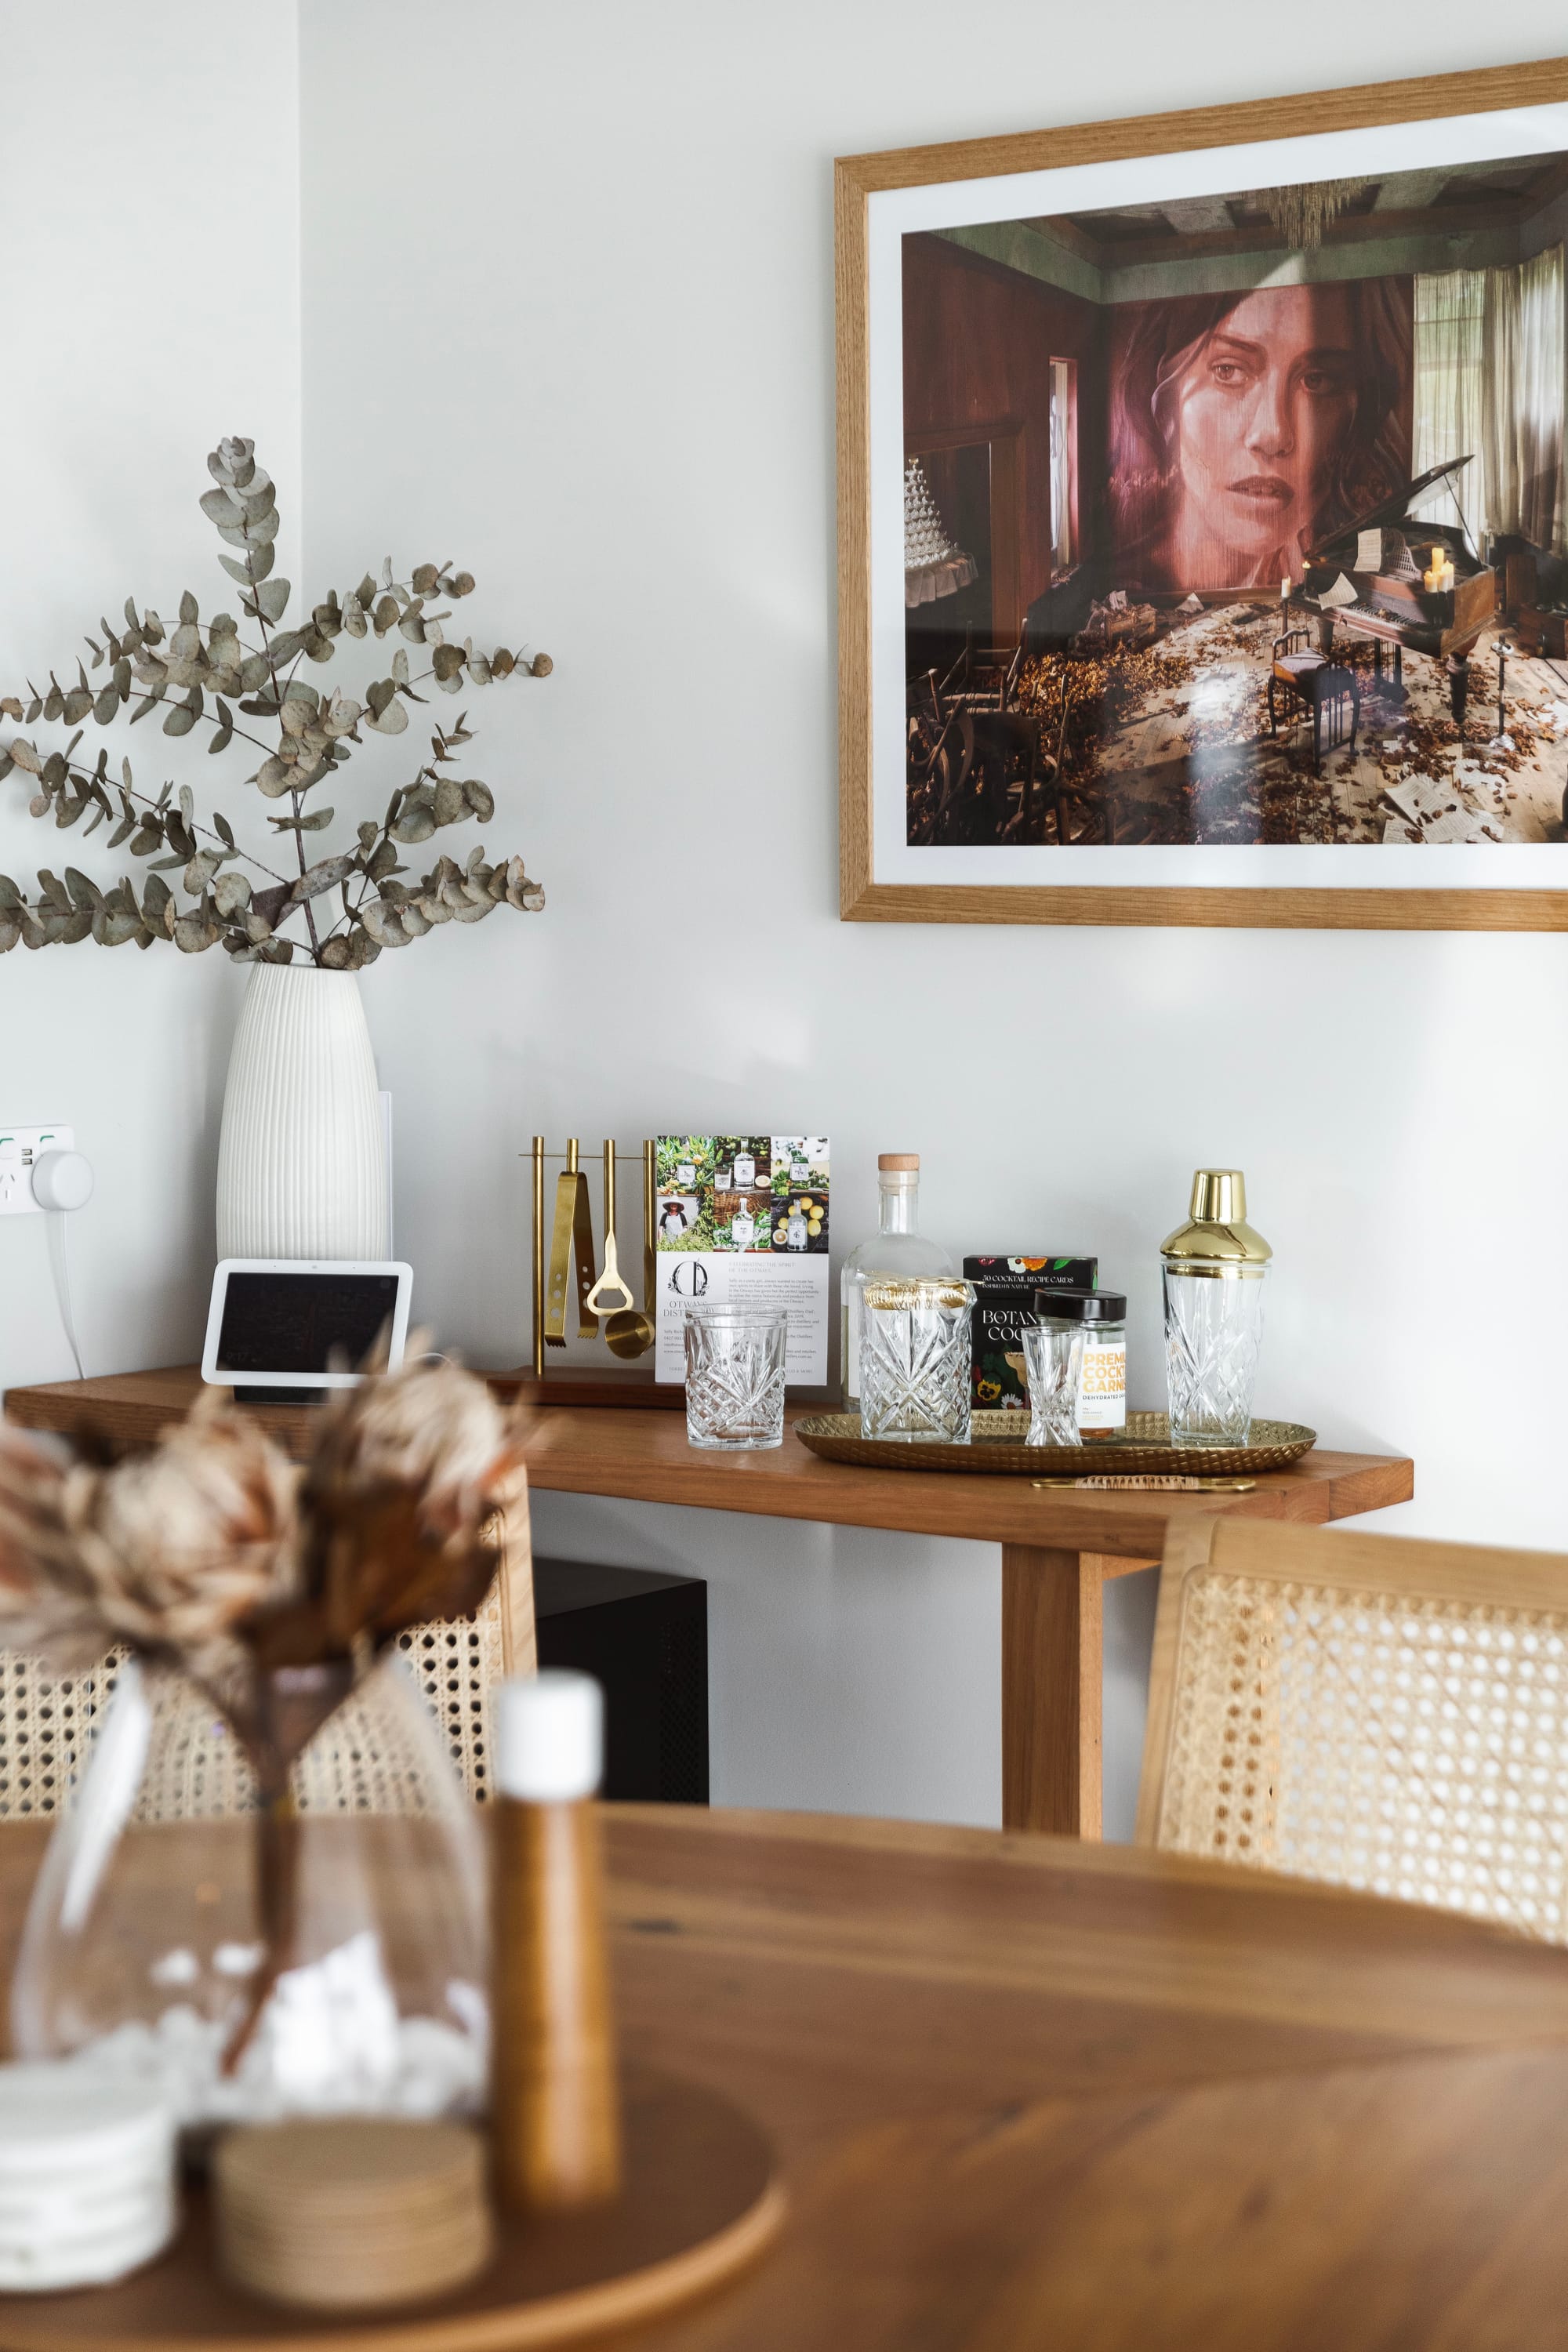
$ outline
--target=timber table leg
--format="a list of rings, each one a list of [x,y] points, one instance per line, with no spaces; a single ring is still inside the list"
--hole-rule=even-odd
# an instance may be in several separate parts
[[[1003,1821],[1005,1827],[1099,1839],[1101,1828],[1102,1565],[1100,1556],[1011,1544],[1003,1546],[1002,1698],[1003,1733]]]

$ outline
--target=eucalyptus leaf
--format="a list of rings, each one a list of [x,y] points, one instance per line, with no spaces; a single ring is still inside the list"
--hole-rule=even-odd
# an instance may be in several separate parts
[[[372,901],[363,910],[361,919],[370,938],[380,947],[397,948],[408,944],[413,933],[405,928],[405,910],[393,908],[378,901]]]
[[[184,952],[193,954],[204,952],[217,942],[221,935],[219,927],[209,914],[199,910],[181,917],[176,920],[174,930],[174,943]]]
[[[244,508],[234,497],[229,489],[221,487],[203,494],[199,502],[202,510],[214,523],[226,530],[242,530],[246,519]]]
[[[297,902],[314,898],[335,887],[350,873],[359,869],[356,856],[347,855],[321,861],[309,869],[292,887],[291,896]]]

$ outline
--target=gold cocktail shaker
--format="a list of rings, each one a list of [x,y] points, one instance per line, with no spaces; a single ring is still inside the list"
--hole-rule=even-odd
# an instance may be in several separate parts
[[[1241,1171],[1201,1168],[1194,1175],[1188,1220],[1162,1244],[1168,1400],[1172,1442],[1178,1447],[1243,1447],[1248,1441],[1262,1329],[1263,1284],[1272,1255],[1270,1244],[1247,1222],[1246,1183]]]

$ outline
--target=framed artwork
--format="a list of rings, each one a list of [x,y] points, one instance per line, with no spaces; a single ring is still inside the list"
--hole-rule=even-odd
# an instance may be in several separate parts
[[[842,915],[873,920],[1568,929],[1568,59],[842,160],[837,165]]]

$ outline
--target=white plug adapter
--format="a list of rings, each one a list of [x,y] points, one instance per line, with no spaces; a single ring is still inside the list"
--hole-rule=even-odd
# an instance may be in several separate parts
[[[46,1157],[76,1158],[73,1129],[69,1126],[29,1127],[0,1125],[0,1216],[42,1213],[47,1206],[65,1206],[65,1202],[46,1203],[35,1191],[35,1173]],[[91,1196],[91,1171],[88,1168],[88,1190],[82,1200]]]

